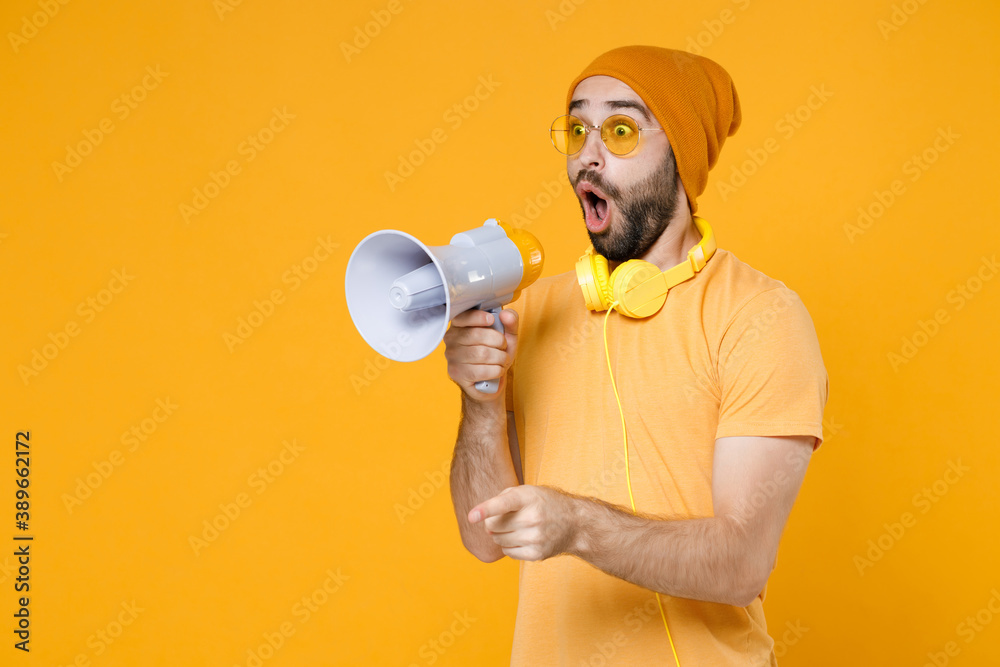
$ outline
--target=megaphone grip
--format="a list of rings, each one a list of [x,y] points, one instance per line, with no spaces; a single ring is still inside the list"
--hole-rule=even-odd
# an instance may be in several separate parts
[[[475,383],[475,389],[483,393],[489,394],[493,394],[498,391],[499,383],[499,378],[492,380],[482,381]],[[500,318],[500,314],[502,311],[502,307],[495,308],[486,310],[494,315],[491,327],[502,334],[505,334],[505,330]]]

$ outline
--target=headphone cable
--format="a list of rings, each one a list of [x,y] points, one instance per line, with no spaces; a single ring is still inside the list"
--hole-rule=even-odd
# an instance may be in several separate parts
[[[637,516],[630,480],[628,446],[626,425],[621,400],[617,389],[611,362],[608,344],[607,327],[608,318],[618,302],[616,301],[608,307],[604,318],[603,327],[603,334],[607,365],[621,420],[626,467],[626,479],[630,503],[633,514]],[[654,591],[660,612],[677,667],[680,667],[679,659],[671,635],[662,603],[658,592]]]

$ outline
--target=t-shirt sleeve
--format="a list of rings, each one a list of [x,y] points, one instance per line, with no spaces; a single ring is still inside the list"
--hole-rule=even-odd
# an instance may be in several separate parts
[[[817,438],[814,449],[823,442],[822,420],[829,389],[828,377],[811,317],[797,294],[787,287],[778,287],[757,294],[738,310],[723,335],[718,355],[718,373],[720,388],[720,413],[716,438],[734,436],[784,436],[811,435]]]

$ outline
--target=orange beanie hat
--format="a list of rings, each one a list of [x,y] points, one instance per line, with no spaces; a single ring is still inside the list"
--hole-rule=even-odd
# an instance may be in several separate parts
[[[577,85],[585,78],[604,74],[626,83],[640,96],[664,129],[673,150],[679,175],[687,195],[692,213],[697,210],[696,198],[705,190],[709,171],[716,163],[725,139],[736,132],[741,122],[740,105],[734,85],[728,73],[714,61],[682,51],[650,46],[627,46],[614,49],[597,57],[570,85],[567,97],[567,109]]]

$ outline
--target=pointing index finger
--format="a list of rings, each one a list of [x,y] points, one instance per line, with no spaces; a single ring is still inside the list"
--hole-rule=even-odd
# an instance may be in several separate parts
[[[493,516],[497,516],[518,510],[523,506],[523,502],[516,491],[516,487],[508,487],[496,496],[481,503],[472,509],[468,516],[469,522],[474,524]]]

